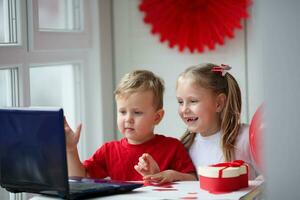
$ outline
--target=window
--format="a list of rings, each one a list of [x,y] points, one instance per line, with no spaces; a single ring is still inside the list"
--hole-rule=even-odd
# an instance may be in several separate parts
[[[77,116],[80,116],[80,98],[81,94],[80,90],[79,65],[71,64],[63,64],[65,65],[39,66],[35,66],[30,68],[30,88],[31,106],[49,106],[60,107],[64,108],[64,114],[67,118],[68,122],[71,127],[75,127],[79,120]]]
[[[16,67],[11,69],[0,69],[0,89],[1,93],[0,100],[0,106],[18,106],[19,103],[18,98],[19,97],[18,90],[18,75]]]
[[[33,14],[29,16],[31,20],[29,22],[30,29],[29,30],[30,48],[33,50],[43,50],[76,49],[91,48],[91,22],[90,1],[78,0],[29,0],[29,13]]]
[[[44,31],[78,31],[82,29],[82,18],[81,20],[82,6],[80,0],[39,0],[38,3],[39,28],[39,30]]]
[[[4,45],[17,44],[18,42],[18,18],[17,13],[18,7],[16,1],[17,0],[0,0],[0,45]]]
[[[0,0],[0,98],[0,106],[62,106],[71,126],[74,130],[80,122],[84,123],[78,149],[81,159],[85,159],[93,153],[96,147],[103,142],[102,132],[101,89],[100,84],[101,80],[100,68],[99,33],[98,0],[92,0],[12,0]],[[0,188],[0,199],[22,199],[22,195],[10,196],[7,191]],[[48,15],[52,16],[50,21]],[[88,145],[84,144],[88,140]]]

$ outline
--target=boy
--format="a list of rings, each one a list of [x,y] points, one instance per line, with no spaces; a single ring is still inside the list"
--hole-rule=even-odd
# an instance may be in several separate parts
[[[80,137],[81,125],[79,125],[75,133],[70,128],[65,120],[65,129],[67,148],[68,167],[70,176],[79,176],[97,178],[102,178],[109,177],[114,180],[126,180],[130,181],[139,180],[143,180],[143,176],[152,175],[162,171],[171,169],[177,180],[196,180],[194,167],[184,147],[177,139],[156,134],[154,134],[154,128],[162,119],[164,114],[163,105],[163,98],[164,86],[162,80],[149,71],[143,70],[138,70],[125,75],[115,90],[115,96],[118,114],[117,117],[117,124],[119,130],[125,137],[119,141],[108,142],[103,145],[95,152],[93,156],[81,163],[78,155],[77,146]],[[154,163],[154,166],[149,166],[151,170],[143,166],[144,161]],[[149,160],[154,158],[156,162]]]

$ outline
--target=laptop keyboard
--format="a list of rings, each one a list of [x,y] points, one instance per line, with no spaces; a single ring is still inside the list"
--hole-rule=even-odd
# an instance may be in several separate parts
[[[119,187],[119,186],[111,184],[96,183],[92,183],[84,182],[85,183],[79,182],[69,182],[70,191],[74,191],[91,190],[97,190],[106,189],[110,187]]]

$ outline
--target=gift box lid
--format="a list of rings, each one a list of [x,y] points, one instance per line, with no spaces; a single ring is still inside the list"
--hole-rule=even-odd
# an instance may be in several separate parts
[[[220,177],[220,170],[221,172],[222,178],[231,178],[240,176],[248,173],[248,167],[246,163],[241,163],[240,166],[231,166],[226,164],[228,163],[221,163],[217,164],[209,166],[199,166],[198,169],[198,175],[207,177],[216,178]]]

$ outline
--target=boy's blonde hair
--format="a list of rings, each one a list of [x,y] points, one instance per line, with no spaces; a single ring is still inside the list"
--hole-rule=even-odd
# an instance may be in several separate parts
[[[156,76],[153,72],[146,70],[135,70],[135,71],[125,74],[125,75],[121,80],[116,89],[114,93],[115,94],[115,98],[126,98],[133,93],[138,92],[152,91],[153,92],[153,96],[154,106],[155,106],[157,110],[163,108],[163,100],[164,86],[164,82],[160,77]]]
[[[191,78],[195,83],[201,87],[212,90],[216,94],[220,94],[222,93],[226,95],[226,102],[220,116],[221,122],[221,132],[222,136],[221,143],[222,150],[226,161],[230,161],[234,159],[234,147],[237,137],[239,133],[240,125],[241,102],[241,92],[237,82],[231,74],[227,72],[224,76],[220,73],[212,71],[213,67],[218,67],[218,65],[213,64],[209,63],[205,63],[187,68],[178,78]],[[195,137],[195,133],[190,132],[187,130],[181,138],[181,142],[182,141],[186,148],[189,148],[193,142]]]

